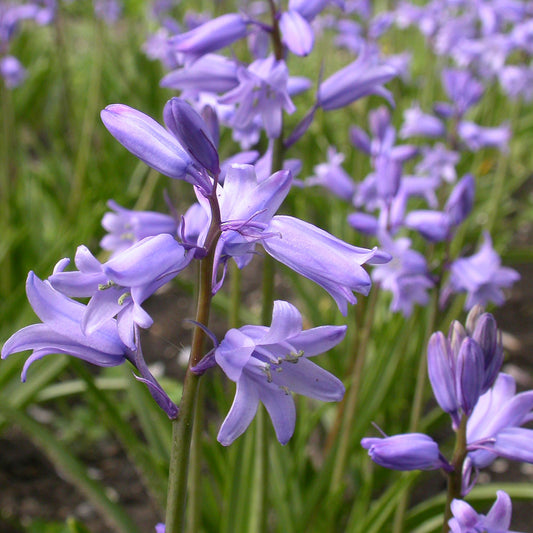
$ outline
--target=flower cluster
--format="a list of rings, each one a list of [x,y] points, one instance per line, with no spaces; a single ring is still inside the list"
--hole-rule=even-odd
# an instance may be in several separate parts
[[[411,433],[379,438],[365,438],[360,442],[375,462],[385,467],[400,470],[431,470],[442,469],[450,475],[456,473],[462,481],[461,496],[467,495],[475,485],[479,470],[488,466],[498,457],[524,462],[533,463],[532,429],[520,427],[533,417],[533,390],[516,394],[516,383],[510,375],[500,372],[503,356],[500,334],[493,316],[476,305],[467,317],[466,327],[456,321],[452,323],[447,337],[440,332],[434,333],[430,339],[427,352],[429,377],[437,404],[451,416],[452,427],[466,442],[464,454],[450,462],[443,457],[436,442],[427,435]],[[507,496],[499,495],[495,508],[506,508],[505,512],[493,511],[486,517],[477,515],[466,503],[457,501],[452,506],[455,517],[450,523],[451,531],[477,531],[476,527],[484,527],[491,531],[500,531],[495,524],[501,524],[501,531],[507,531],[510,519],[510,501]],[[467,526],[475,529],[460,529]],[[501,518],[495,519],[496,513]]]

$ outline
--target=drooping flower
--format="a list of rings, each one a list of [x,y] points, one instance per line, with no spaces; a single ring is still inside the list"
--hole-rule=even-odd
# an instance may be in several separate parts
[[[406,316],[410,316],[415,303],[426,305],[429,301],[429,296],[427,291],[433,287],[434,283],[429,274],[426,260],[423,255],[411,248],[411,241],[407,238],[399,238],[394,241],[386,234],[381,234],[380,239],[383,249],[392,255],[391,263],[376,266],[372,272],[372,278],[374,282],[380,283],[381,288],[392,293],[391,311],[396,312],[400,311]]]
[[[476,533],[480,532],[493,533],[520,533],[514,532],[509,529],[511,521],[512,505],[509,495],[503,491],[497,491],[497,498],[487,515],[478,514],[469,504],[462,500],[454,499],[451,504],[451,510],[454,516],[449,521],[450,533]]]
[[[2,359],[14,353],[29,350],[34,350],[24,364],[21,376],[22,381],[26,381],[28,369],[32,363],[48,355],[60,353],[73,356],[97,366],[105,367],[118,366],[127,360],[135,366],[140,372],[138,379],[147,385],[153,398],[171,419],[176,417],[178,409],[152,375],[144,360],[137,334],[132,350],[124,344],[119,334],[117,321],[110,317],[100,322],[99,327],[88,333],[83,324],[87,311],[87,306],[70,298],[53,288],[49,282],[40,280],[34,273],[29,272],[26,284],[26,290],[29,302],[42,323],[30,325],[13,334],[2,347],[1,355]]]
[[[197,59],[205,54],[210,53],[230,45],[240,39],[245,37],[247,32],[247,23],[245,19],[241,14],[235,13],[228,13],[204,23],[187,32],[172,37],[169,42],[172,47],[178,52],[184,53],[193,59]]]
[[[150,117],[141,112],[122,104],[113,104],[106,107],[101,113],[102,121],[111,134],[127,149],[137,157],[156,170],[167,176],[177,179],[182,179],[194,185],[209,193],[212,187],[211,181],[205,170],[198,167],[192,158],[183,148],[175,136]]]
[[[492,246],[492,242],[489,234],[484,232],[484,241],[478,252],[469,257],[460,258],[453,262],[450,269],[450,278],[449,287],[451,291],[468,293],[465,303],[465,309],[470,309],[477,304],[484,306],[489,302],[493,302],[497,305],[501,305],[505,299],[502,289],[511,287],[520,277],[514,269],[501,266],[501,259]]]
[[[288,85],[289,75],[287,67],[283,60],[277,60],[272,54],[268,58],[256,60],[246,68],[242,66],[237,69],[237,76],[240,84],[218,99],[221,104],[237,104],[237,109],[232,119],[232,126],[242,130],[250,125],[256,117],[260,116],[268,137],[277,138],[281,134],[282,116],[283,109],[289,114],[294,112],[295,107],[288,93]]]
[[[191,256],[185,253],[185,249],[170,234],[162,234],[145,238],[119,253],[102,265],[85,246],[80,246],[76,253],[75,261],[78,271],[63,271],[70,261],[66,259],[59,262],[49,280],[53,287],[70,297],[91,297],[80,325],[87,334],[95,331],[111,317],[118,316],[118,331],[121,339],[130,349],[134,349],[136,344],[134,333],[136,326],[147,328],[151,326],[153,321],[140,305],[158,289],[177,275],[191,261]]]
[[[368,450],[368,454],[374,462],[386,468],[405,471],[416,470],[434,470],[442,468],[446,470],[451,470],[451,466],[441,454],[437,443],[427,435],[418,433],[411,433],[407,434],[400,434],[389,437],[379,438],[362,438],[361,443],[362,447]]]
[[[337,378],[309,360],[309,358],[327,351],[339,343],[344,337],[346,326],[322,326],[302,331],[302,317],[296,308],[288,302],[275,301],[271,327],[249,325],[229,331],[214,353],[216,361],[229,378],[237,384],[235,399],[231,408],[221,427],[217,438],[222,445],[229,445],[246,430],[255,415],[259,402],[264,404],[272,420],[279,443],[286,444],[293,434],[295,425],[295,407],[291,392],[293,392],[324,401],[339,401],[344,393],[344,386]]]
[[[385,62],[379,59],[370,50],[364,50],[355,61],[332,75],[321,83],[318,92],[318,105],[327,111],[341,108],[348,105],[358,99],[373,94],[383,97],[392,105],[393,101],[391,93],[382,86],[397,75],[396,70]]]
[[[109,233],[100,241],[100,245],[104,250],[108,250],[116,253],[122,251],[137,242],[147,237],[165,233],[173,235],[177,232],[177,222],[174,217],[157,212],[147,211],[137,211],[127,209],[110,200],[107,205],[113,210],[105,214],[102,220],[102,225]]]
[[[270,236],[262,241],[263,248],[273,257],[293,270],[322,286],[335,300],[341,313],[346,315],[348,303],[353,304],[357,301],[352,291],[367,295],[371,286],[371,278],[361,265],[365,263],[374,264],[387,263],[390,259],[390,255],[375,248],[371,250],[350,245],[319,228],[294,217],[278,215],[274,217],[266,230]]]

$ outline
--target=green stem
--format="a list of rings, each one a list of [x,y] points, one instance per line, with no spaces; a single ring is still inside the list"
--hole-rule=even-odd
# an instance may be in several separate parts
[[[166,525],[166,533],[180,533],[184,531],[185,521],[185,507],[187,492],[187,479],[195,409],[198,393],[200,376],[190,370],[199,363],[204,354],[205,332],[198,326],[194,331],[189,362],[185,377],[181,401],[179,407],[179,415],[173,422],[173,430],[169,474],[169,482],[167,494]],[[214,190],[209,199],[212,212],[212,222],[206,240],[208,247],[207,256],[200,261],[199,290],[196,317],[196,322],[207,327],[208,325],[212,295],[212,281],[214,262],[214,255],[216,244],[220,235],[220,211]],[[198,446],[196,453],[201,452]]]
[[[449,529],[448,522],[452,516],[451,505],[453,499],[461,498],[462,494],[462,474],[463,464],[467,454],[467,442],[466,433],[467,417],[463,415],[460,425],[456,433],[456,442],[452,461],[453,471],[448,473],[447,497],[442,532],[448,533]]]
[[[362,379],[362,375],[367,353],[368,343],[375,314],[376,304],[380,287],[376,285],[371,292],[367,305],[364,326],[355,337],[352,349],[352,364],[349,379],[349,386],[344,405],[342,428],[338,447],[336,451],[337,456],[331,482],[331,489],[334,494],[340,489],[343,476],[345,471],[351,437],[353,423],[358,404],[359,395]]]
[[[198,386],[194,416],[190,462],[189,485],[189,493],[187,531],[189,533],[196,533],[200,531],[201,515],[201,483],[200,479],[201,475],[201,447],[202,423],[204,412],[203,394],[204,388],[203,382],[200,382]]]

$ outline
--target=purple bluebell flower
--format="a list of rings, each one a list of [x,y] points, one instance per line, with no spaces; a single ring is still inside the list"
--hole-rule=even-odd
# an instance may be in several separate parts
[[[451,466],[444,458],[439,450],[438,444],[427,435],[418,433],[411,433],[407,434],[402,434],[381,438],[362,438],[361,443],[362,447],[368,450],[368,454],[374,462],[386,468],[405,471],[416,470],[434,470],[442,468],[448,471],[451,470]]]
[[[196,167],[193,160],[180,144],[174,135],[148,116],[141,112],[122,104],[113,104],[106,107],[101,113],[102,121],[111,134],[128,150],[148,165],[165,175],[177,179],[182,179],[201,188],[208,193],[212,187],[211,180],[204,170]]]
[[[441,408],[451,416],[454,429],[459,426],[461,414],[470,415],[480,396],[488,391],[495,381],[503,361],[503,353],[500,336],[494,318],[490,313],[483,313],[481,306],[475,306],[467,316],[467,330],[457,321],[452,322],[447,338],[440,332],[434,333],[429,340],[427,353],[428,361],[428,373],[435,397]]]
[[[473,77],[471,73],[465,70],[451,69],[445,69],[442,73],[442,79],[444,87],[448,96],[455,106],[455,113],[457,117],[462,117],[467,110],[478,102],[483,95],[484,89],[483,85]]]
[[[415,303],[426,306],[429,301],[429,296],[427,291],[433,287],[434,283],[429,274],[426,260],[423,255],[412,249],[410,239],[402,238],[392,240],[389,235],[382,233],[379,239],[384,250],[392,255],[392,260],[386,264],[376,266],[372,272],[372,279],[375,283],[379,283],[381,288],[392,293],[391,311],[396,312],[400,311],[406,316],[410,316]]]
[[[334,299],[343,315],[347,314],[347,304],[357,303],[353,291],[367,295],[371,286],[371,278],[361,265],[365,263],[380,264],[390,261],[390,255],[375,248],[371,250],[350,245],[323,230],[296,218],[278,215],[274,217],[266,230],[271,235],[262,241],[262,245],[270,255],[293,270],[323,287]]]
[[[133,349],[128,348],[120,338],[117,321],[113,318],[102,320],[99,327],[90,332],[85,331],[83,324],[87,311],[87,306],[72,299],[53,288],[49,282],[40,280],[34,273],[30,271],[26,284],[26,290],[29,302],[42,323],[30,325],[18,331],[7,340],[2,349],[1,357],[5,358],[14,353],[29,350],[34,350],[24,364],[21,376],[22,382],[26,381],[28,370],[32,363],[50,354],[60,353],[70,355],[95,365],[103,367],[117,366],[128,360],[140,371],[141,376],[136,378],[147,385],[153,398],[171,419],[177,416],[177,408],[151,374],[144,361],[137,335]]]
[[[235,13],[228,13],[204,23],[185,33],[180,34],[173,37],[169,40],[170,45],[177,51],[185,54],[193,59],[197,59],[203,55],[210,53],[230,45],[246,36],[247,30],[247,23],[245,19],[241,14]]]
[[[407,109],[404,113],[404,121],[400,131],[400,138],[407,138],[417,136],[433,138],[443,137],[446,133],[445,125],[436,117],[422,112],[419,107],[414,107]]]
[[[434,147],[426,147],[422,149],[422,160],[416,165],[415,170],[418,175],[434,176],[447,182],[451,183],[455,181],[457,176],[455,167],[459,161],[460,157],[459,153],[449,150],[441,143],[437,143]]]
[[[232,119],[232,125],[240,129],[246,128],[253,121],[256,116],[260,115],[268,137],[275,138],[280,137],[282,124],[282,109],[290,114],[296,111],[288,92],[288,70],[284,60],[277,61],[272,54],[269,58],[256,60],[246,68],[242,66],[238,68],[237,73],[239,84],[236,88],[228,92],[219,99],[220,103],[227,104],[236,103],[238,107]]]
[[[188,96],[195,96],[200,92],[220,93],[232,90],[238,85],[239,81],[237,75],[237,62],[229,58],[214,54],[206,54],[194,63],[170,72],[161,79],[160,86],[185,91]]]
[[[279,26],[282,37],[282,41],[293,54],[300,56],[306,56],[311,52],[314,42],[314,33],[308,21],[296,10],[290,10],[282,13],[279,22]]]
[[[383,97],[393,106],[393,99],[391,93],[382,86],[397,75],[396,70],[365,48],[354,62],[335,73],[320,84],[317,95],[318,105],[327,111],[336,109],[346,106],[363,97],[373,94]]]
[[[109,200],[108,205],[113,211],[105,214],[102,220],[102,225],[109,233],[100,242],[100,246],[105,250],[111,251],[116,253],[120,252],[146,237],[158,235],[164,233],[175,235],[177,231],[177,220],[172,216],[157,212],[147,211],[140,211],[130,210],[122,207],[112,200]]]
[[[322,163],[314,167],[314,175],[306,180],[305,184],[309,186],[320,185],[326,188],[340,198],[350,203],[356,189],[354,181],[346,172],[341,165],[345,157],[343,153],[338,153],[334,147],[329,147],[327,153],[328,163]]]
[[[89,334],[95,331],[111,317],[117,316],[118,333],[123,342],[131,349],[135,349],[135,327],[149,328],[153,321],[140,305],[158,289],[177,275],[190,262],[191,258],[180,244],[170,234],[161,234],[153,237],[148,237],[136,243],[102,264],[94,257],[86,247],[80,246],[76,252],[75,261],[78,271],[63,272],[69,261],[64,259],[58,263],[49,281],[54,288],[71,297],[91,297],[81,324],[83,331]]]
[[[470,213],[473,207],[475,191],[475,182],[474,177],[470,174],[466,174],[456,185],[451,192],[444,209],[449,218],[449,222],[452,227],[457,227],[465,220]]]
[[[426,239],[431,242],[439,242],[444,240],[449,236],[450,228],[450,221],[448,216],[445,212],[430,210],[414,210],[407,214],[404,221],[405,226],[409,228],[417,231]]]
[[[510,530],[512,507],[511,498],[503,491],[497,491],[497,499],[489,511],[486,516],[478,513],[465,501],[456,499],[451,502],[451,509],[453,516],[449,521],[450,533],[474,533],[478,532],[495,533],[519,533]]]
[[[231,408],[221,427],[217,438],[220,443],[227,446],[245,431],[254,417],[260,400],[264,404],[272,420],[279,443],[286,444],[293,434],[295,425],[295,407],[291,391],[324,401],[339,401],[343,397],[344,387],[341,381],[309,360],[309,358],[327,351],[339,343],[344,337],[346,326],[323,326],[302,331],[302,316],[295,307],[288,302],[275,301],[271,327],[249,325],[230,330],[215,351],[216,362],[231,380],[237,383],[235,399]]]
[[[499,73],[499,80],[502,87],[505,92],[511,99],[515,100],[521,97],[527,102],[533,101],[533,70],[530,66],[508,65],[501,69]]]
[[[520,277],[514,269],[501,266],[501,259],[492,246],[492,242],[489,234],[484,232],[484,241],[478,252],[471,256],[457,259],[451,264],[450,272],[449,290],[455,292],[467,292],[467,297],[465,303],[465,309],[470,309],[477,304],[486,305],[489,301],[501,306],[505,299],[502,289],[511,287]]]
[[[163,523],[158,523],[155,527],[156,533],[165,533],[165,524]]]
[[[21,85],[24,81],[27,75],[27,71],[17,58],[11,55],[8,55],[0,58],[0,75],[3,77],[5,85],[8,89],[12,89]]]
[[[166,103],[163,113],[164,121],[167,127],[185,149],[201,167],[206,169],[212,176],[216,176],[220,173],[219,158],[216,145],[206,124],[202,117],[186,102],[179,98],[173,98]]]
[[[519,427],[532,419],[533,415],[533,391],[528,391],[516,394],[516,383],[512,377],[500,372],[492,388],[480,397],[467,423],[467,443],[469,451],[464,466],[465,481],[470,480],[472,472],[490,465],[499,455],[512,460],[533,462],[533,446],[531,438],[532,430]],[[471,487],[465,485],[463,493],[467,493]]]
[[[2,349],[2,358],[21,351],[33,350],[32,355],[27,359],[22,372],[22,381],[26,380],[28,368],[35,361],[49,354],[60,353],[68,354],[99,366],[115,366],[123,363],[126,358],[127,348],[121,340],[116,329],[116,321],[111,318],[102,323],[99,328],[89,333],[82,331],[81,324],[86,310],[86,306],[69,298],[55,289],[47,282],[41,280],[31,271],[26,281],[26,291],[30,304],[42,323],[28,326],[15,333],[7,340]]]
[[[463,121],[458,124],[458,134],[461,139],[471,151],[477,151],[486,147],[494,147],[505,153],[508,149],[508,145],[511,132],[508,123],[497,127],[483,127],[471,122]]]

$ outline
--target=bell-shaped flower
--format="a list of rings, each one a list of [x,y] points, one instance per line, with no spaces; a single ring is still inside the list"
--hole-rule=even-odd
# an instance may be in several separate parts
[[[185,249],[169,233],[143,239],[102,264],[94,257],[86,247],[80,246],[76,252],[75,263],[79,270],[64,272],[68,259],[59,262],[49,280],[52,286],[68,296],[77,297],[91,297],[81,323],[84,332],[91,333],[95,331],[111,317],[117,316],[119,336],[130,349],[135,349],[135,327],[147,328],[151,326],[153,321],[140,305],[158,289],[172,279],[187,266],[193,255],[185,253]]]
[[[116,253],[120,252],[146,237],[159,235],[164,233],[174,235],[177,230],[177,222],[174,217],[157,212],[147,211],[137,211],[127,209],[110,200],[107,205],[113,210],[105,214],[102,220],[102,226],[109,232],[100,242],[100,246],[105,250],[111,251]]]
[[[199,92],[220,93],[229,91],[235,88],[239,83],[237,75],[237,62],[229,58],[223,56],[212,54],[207,54],[191,64],[172,71],[165,75],[160,82],[160,86],[163,87],[184,91],[188,96],[193,97],[197,96]]]
[[[217,438],[222,445],[229,445],[244,432],[254,417],[260,401],[264,404],[272,420],[279,443],[286,444],[293,434],[295,425],[295,407],[291,392],[300,394],[323,401],[338,401],[343,398],[344,388],[342,382],[328,372],[312,362],[309,358],[328,351],[342,340],[347,326],[322,326],[302,331],[302,318],[298,310],[288,302],[275,301],[271,327],[249,325],[230,330],[215,351],[216,362],[230,379],[237,384],[235,399],[231,408],[221,427]]]
[[[83,331],[81,326],[86,310],[86,306],[69,298],[52,287],[48,282],[40,280],[34,273],[29,272],[26,284],[26,291],[29,302],[42,323],[27,326],[18,331],[7,340],[2,349],[2,358],[21,351],[33,350],[32,355],[27,359],[22,372],[22,381],[26,380],[28,368],[33,362],[49,354],[60,353],[71,355],[101,367],[120,365],[126,360],[127,348],[118,335],[116,321],[110,318],[102,323],[99,328],[89,333]]]
[[[319,284],[333,297],[342,313],[346,316],[348,303],[353,304],[357,302],[352,290],[367,295],[371,286],[371,278],[361,265],[365,263],[374,264],[387,263],[390,259],[390,255],[375,248],[371,250],[350,245],[317,227],[294,217],[277,215],[273,218],[266,231],[271,235],[262,241],[263,248],[273,257],[293,270]]]
[[[446,133],[445,125],[437,118],[421,111],[420,107],[413,107],[404,111],[404,121],[400,131],[400,137],[405,139],[406,138],[417,136],[431,138],[436,138],[443,137]]]
[[[163,113],[164,120],[167,127],[177,140],[202,168],[205,168],[211,175],[216,176],[220,173],[219,158],[215,143],[205,122],[201,116],[186,102],[179,98],[174,97],[166,103]]]
[[[519,427],[533,419],[533,391],[528,391],[516,394],[516,383],[512,377],[504,373],[500,373],[492,388],[480,397],[467,423],[467,444],[469,450],[464,468],[465,472],[465,479],[469,479],[472,471],[488,466],[499,456],[518,461],[533,462],[533,447],[531,443],[531,430]]]
[[[319,185],[324,187],[340,198],[350,203],[356,189],[354,180],[348,175],[341,165],[345,158],[344,154],[337,152],[334,147],[329,147],[327,154],[328,162],[320,164],[314,167],[314,175],[305,181],[306,186]]]
[[[454,499],[451,504],[451,509],[453,516],[449,521],[450,533],[472,533],[482,531],[489,533],[519,533],[510,530],[512,507],[511,499],[507,493],[503,491],[497,491],[497,498],[487,515],[478,514],[469,504],[462,500]]]
[[[494,147],[503,152],[507,152],[511,131],[509,125],[505,124],[498,127],[483,127],[471,122],[463,121],[458,124],[458,134],[470,151],[478,151],[483,148],[488,147]]]
[[[411,433],[407,434],[402,434],[381,438],[362,438],[361,443],[362,447],[368,450],[369,455],[373,461],[383,467],[395,470],[407,471],[414,470],[434,470],[442,468],[448,471],[452,470],[451,466],[441,454],[437,443],[427,435],[418,433]]]
[[[211,181],[205,170],[196,167],[192,158],[184,149],[175,136],[150,117],[141,112],[122,104],[113,104],[106,107],[101,113],[102,120],[109,131],[123,146],[149,166],[169,177],[184,180],[199,187],[208,193],[212,187]]]
[[[467,110],[478,102],[484,94],[484,87],[479,81],[475,79],[469,71],[456,69],[444,69],[442,73],[442,81],[447,95],[454,104],[455,110],[455,115],[460,118],[465,114]]]
[[[415,303],[426,306],[429,301],[429,296],[427,291],[433,287],[434,283],[429,275],[426,259],[423,255],[412,249],[410,239],[404,238],[394,240],[387,234],[383,233],[379,235],[383,250],[391,254],[392,260],[386,264],[376,266],[372,272],[372,280],[380,284],[381,288],[392,293],[391,311],[396,312],[400,311],[406,316],[410,316]]]
[[[34,273],[30,271],[26,284],[26,290],[29,302],[42,323],[30,325],[18,331],[7,340],[2,349],[1,357],[5,358],[14,353],[29,350],[34,350],[24,364],[21,376],[22,381],[26,381],[27,373],[31,364],[47,355],[60,353],[70,355],[95,365],[103,367],[118,366],[127,360],[135,366],[140,372],[138,379],[147,385],[153,398],[170,418],[175,418],[178,412],[177,407],[154,378],[145,363],[137,334],[132,348],[125,345],[119,334],[117,320],[111,317],[101,321],[98,328],[88,332],[83,324],[87,313],[87,306],[70,298],[53,288],[49,282],[40,280]]]
[[[383,97],[393,106],[393,99],[391,93],[382,86],[397,75],[396,70],[385,62],[378,59],[375,54],[365,49],[355,61],[332,75],[320,84],[317,95],[318,105],[327,111],[336,109],[346,106],[363,97],[373,94]]]
[[[489,234],[484,232],[484,241],[478,252],[471,256],[457,259],[451,264],[450,273],[449,290],[456,292],[467,292],[467,297],[465,303],[465,309],[470,309],[477,304],[485,306],[489,301],[501,306],[505,299],[502,289],[511,287],[520,277],[514,269],[501,266],[501,259],[492,246],[492,242]]]
[[[237,74],[239,81],[239,85],[218,99],[221,104],[237,104],[237,108],[232,120],[232,125],[240,129],[244,129],[254,121],[255,117],[260,116],[264,127],[269,138],[276,138],[280,136],[281,132],[283,110],[290,114],[296,110],[288,92],[288,85],[289,75],[287,67],[283,60],[277,60],[271,54],[268,58],[256,60],[246,68],[242,66],[238,69]]]
[[[220,211],[222,234],[217,244],[215,263],[221,261],[224,265],[231,256],[241,269],[252,259],[256,242],[261,241],[268,233],[266,229],[271,219],[289,192],[292,180],[291,172],[283,170],[275,173],[266,179],[259,181],[253,165],[233,165],[228,168],[223,186],[218,186],[217,195]],[[211,209],[207,200],[201,195],[196,195],[203,208],[207,219],[203,230],[198,234],[198,246],[204,246],[211,219]],[[185,229],[189,223],[186,218]]]
[[[446,212],[449,218],[450,225],[453,227],[459,226],[466,218],[470,213],[473,207],[475,191],[475,182],[474,177],[470,174],[466,174],[457,184],[452,191],[446,203],[444,211]]]
[[[169,42],[176,52],[184,53],[193,59],[196,59],[206,54],[220,49],[230,45],[246,36],[247,30],[247,23],[245,19],[241,14],[235,13],[228,13],[204,23],[187,32],[172,37]]]
[[[10,54],[0,58],[0,75],[4,80],[5,86],[9,89],[15,88],[21,85],[24,81],[27,75],[26,70],[18,59]]]
[[[314,33],[308,21],[296,10],[291,10],[282,13],[280,19],[279,26],[282,37],[282,41],[293,54],[300,56],[306,56],[311,52],[314,42]]]

